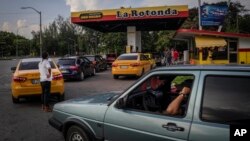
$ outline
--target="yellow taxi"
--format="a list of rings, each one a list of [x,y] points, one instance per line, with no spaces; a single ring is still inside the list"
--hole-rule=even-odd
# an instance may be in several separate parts
[[[19,99],[21,98],[30,96],[35,95],[41,95],[42,92],[40,82],[40,74],[38,68],[38,64],[41,60],[41,58],[29,58],[25,59],[21,59],[17,65],[17,67],[12,67],[11,69],[13,73],[12,81],[11,83],[12,99],[13,103],[19,103]],[[53,79],[51,83],[51,95],[57,97],[58,101],[60,101],[64,100],[64,80],[62,74],[53,60],[49,59],[50,65],[51,63],[52,73]]]
[[[155,68],[156,67],[156,63],[155,59],[154,59],[152,54],[150,53],[144,53],[144,54],[149,60],[151,64],[151,69]]]
[[[144,54],[140,53],[127,53],[119,56],[112,64],[112,74],[114,78],[114,79],[118,79],[120,75],[121,76],[127,76],[131,75],[140,77],[141,76],[146,72],[150,70],[151,68],[151,64],[149,60]]]

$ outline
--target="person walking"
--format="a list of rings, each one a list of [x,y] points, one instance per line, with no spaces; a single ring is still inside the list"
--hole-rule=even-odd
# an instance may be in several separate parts
[[[172,65],[172,60],[171,62],[172,58],[172,55],[170,49],[167,49],[166,56],[167,61],[167,65],[170,65],[168,66]]]
[[[43,61],[39,62],[38,68],[39,66],[40,78],[40,82],[42,90],[42,94],[41,98],[42,104],[42,110],[46,112],[50,112],[52,111],[49,105],[49,98],[51,86],[52,77],[51,66],[48,60],[49,55],[47,54],[49,53],[45,52],[42,55],[42,60]]]
[[[174,48],[173,57],[173,61],[175,65],[178,63],[179,56],[179,52],[175,49]]]

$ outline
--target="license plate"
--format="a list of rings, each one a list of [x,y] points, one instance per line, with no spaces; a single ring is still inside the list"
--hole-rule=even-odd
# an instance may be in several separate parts
[[[127,69],[129,67],[127,66],[120,66],[121,69]]]
[[[32,79],[32,84],[40,84],[40,80],[36,79],[34,79],[33,81]]]
[[[68,73],[68,71],[66,70],[61,70],[61,73]]]

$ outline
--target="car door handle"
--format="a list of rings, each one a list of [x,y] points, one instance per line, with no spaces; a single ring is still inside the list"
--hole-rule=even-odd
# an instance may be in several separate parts
[[[182,131],[183,133],[184,129],[183,127],[179,127],[174,123],[166,123],[168,124],[163,124],[162,127],[165,128],[167,128],[165,129],[173,132],[178,131]]]

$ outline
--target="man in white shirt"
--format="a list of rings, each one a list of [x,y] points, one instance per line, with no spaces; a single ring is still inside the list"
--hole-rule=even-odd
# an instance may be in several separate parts
[[[52,111],[49,105],[49,98],[51,86],[52,76],[51,70],[51,66],[48,60],[49,55],[47,54],[49,53],[45,52],[42,55],[42,60],[43,61],[39,62],[39,66],[37,67],[39,67],[40,77],[40,81],[42,89],[42,94],[41,98],[42,102],[42,110],[46,112],[50,112]]]

